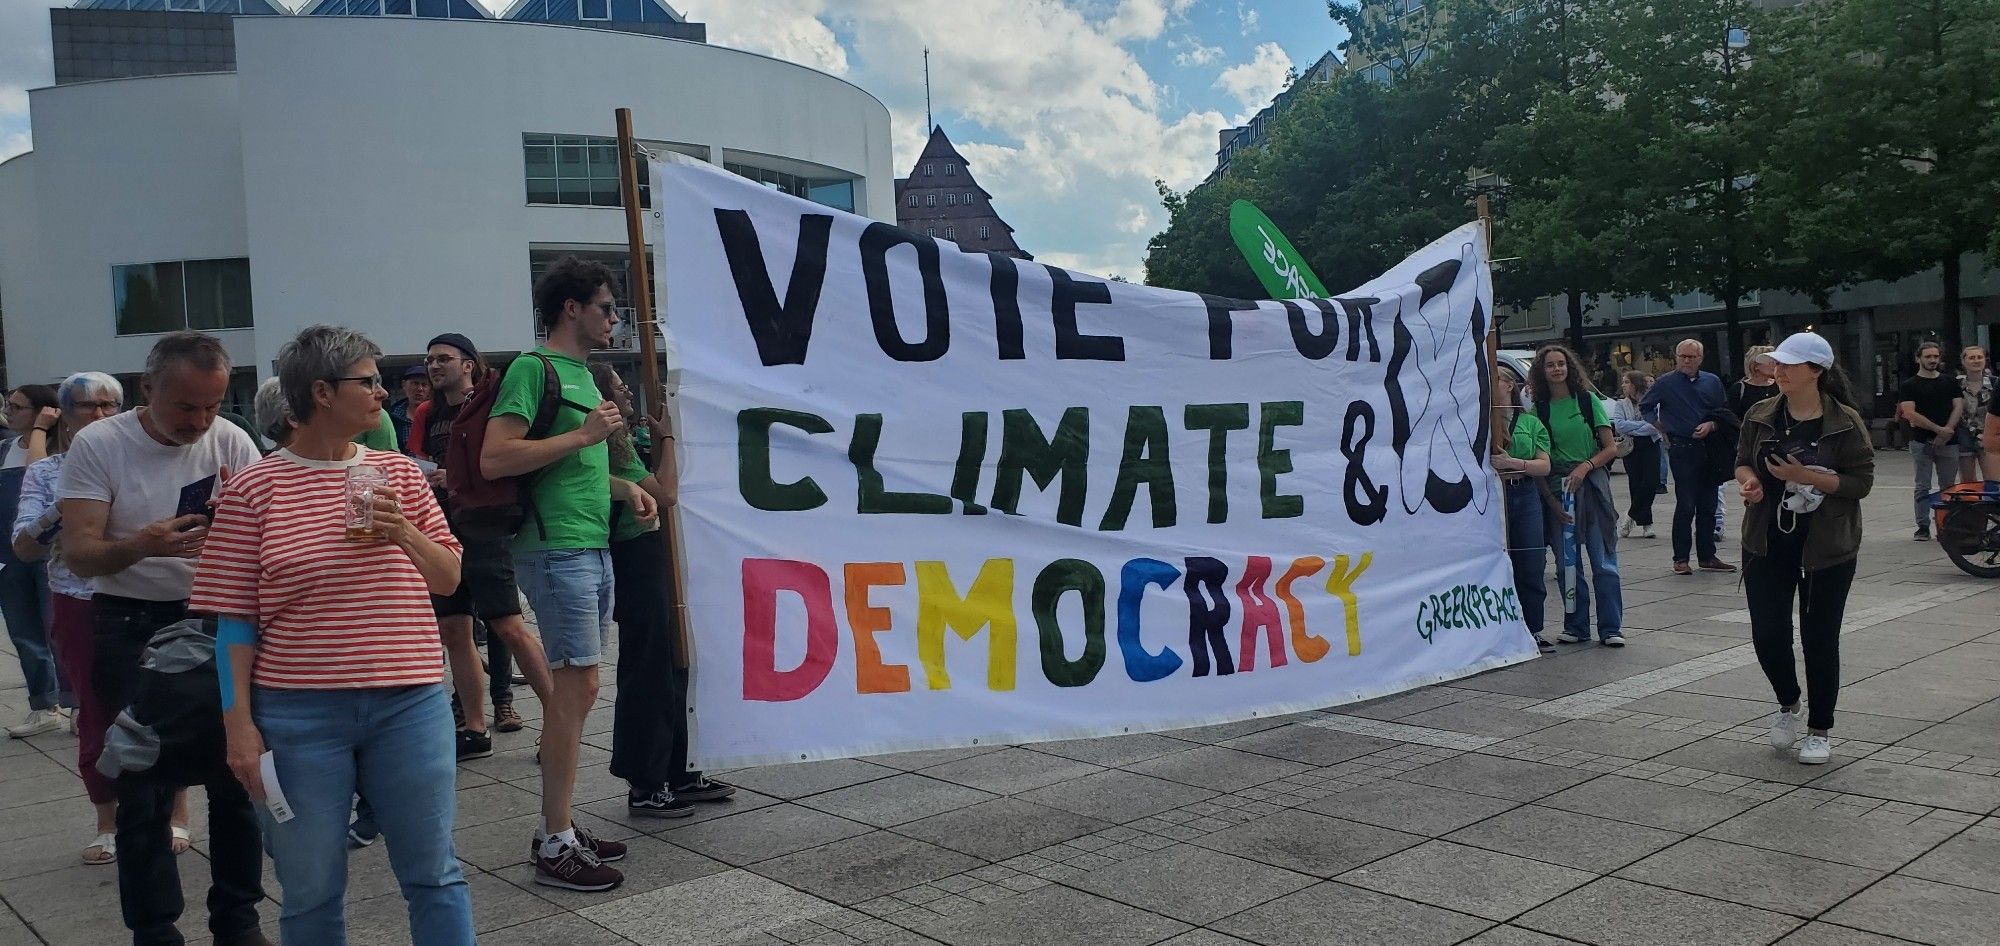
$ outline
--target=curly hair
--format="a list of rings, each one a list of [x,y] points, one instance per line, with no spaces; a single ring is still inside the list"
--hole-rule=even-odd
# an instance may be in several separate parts
[[[1543,346],[1536,351],[1529,370],[1528,383],[1531,399],[1538,404],[1552,404],[1548,379],[1543,366],[1551,353],[1559,353],[1564,357],[1568,367],[1566,383],[1570,395],[1581,397],[1585,393],[1595,393],[1595,389],[1576,354],[1566,346],[1558,343],[1552,343]]]

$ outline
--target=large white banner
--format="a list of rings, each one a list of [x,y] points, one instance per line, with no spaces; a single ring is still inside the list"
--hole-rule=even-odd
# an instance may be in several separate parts
[[[681,515],[692,641],[693,764],[706,768],[1159,730],[1324,707],[1447,680],[1533,657],[1501,542],[1504,498],[1484,461],[1490,432],[1480,409],[1492,291],[1477,225],[1461,227],[1376,280],[1329,301],[1251,302],[1133,285],[977,252],[770,190],[703,163],[654,163],[652,201],[664,215],[656,260],[680,378]]]

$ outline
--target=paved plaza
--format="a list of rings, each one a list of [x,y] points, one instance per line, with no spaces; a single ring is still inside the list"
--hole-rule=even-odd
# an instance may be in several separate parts
[[[1771,694],[1753,658],[1736,576],[1672,576],[1666,539],[1621,542],[1630,647],[1579,646],[1507,669],[1362,704],[1198,729],[1082,741],[899,754],[725,773],[745,790],[689,819],[666,822],[628,817],[621,783],[607,774],[612,686],[591,718],[578,789],[581,821],[632,846],[620,890],[584,895],[535,886],[523,855],[539,809],[532,745],[539,711],[521,687],[529,731],[496,737],[496,755],[461,766],[457,842],[471,885],[481,944],[913,944],[1073,946],[1533,946],[1573,942],[1614,946],[1889,946],[1898,942],[1984,946],[2000,939],[2000,584],[1959,574],[1934,545],[1912,543],[1908,458],[1883,455],[1841,651],[1845,680],[1831,765],[1802,767],[1763,742]],[[99,946],[122,943],[114,868],[82,866],[78,854],[92,833],[70,736],[0,741],[0,945]],[[406,917],[381,843],[352,855],[349,920],[354,944],[407,944]],[[207,942],[200,903],[207,876],[199,800],[195,804],[196,849],[181,858],[190,942]],[[24,699],[17,663],[0,658],[0,718],[19,719]]]

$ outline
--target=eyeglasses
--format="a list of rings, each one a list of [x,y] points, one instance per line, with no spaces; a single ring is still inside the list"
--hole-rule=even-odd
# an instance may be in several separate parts
[[[87,411],[100,411],[115,412],[121,408],[120,402],[114,401],[78,401],[71,404],[71,408]]]
[[[448,364],[457,361],[462,360],[459,356],[448,354],[440,354],[438,355],[427,355],[424,359],[424,363],[430,365],[437,365]]]
[[[383,378],[379,375],[342,377],[327,379],[336,384],[343,382],[356,382],[361,384],[366,388],[374,390],[385,390]]]
[[[5,406],[9,412],[27,411],[32,409],[32,405],[18,403],[9,401]]]

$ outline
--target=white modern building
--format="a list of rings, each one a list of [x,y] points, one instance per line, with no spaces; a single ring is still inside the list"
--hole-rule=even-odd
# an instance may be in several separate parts
[[[637,136],[649,147],[691,154],[775,187],[885,221],[895,220],[888,111],[876,98],[844,80],[762,55],[643,33],[488,19],[275,15],[234,18],[235,71],[73,82],[30,92],[33,151],[0,164],[0,288],[9,383],[44,381],[86,369],[133,375],[159,333],[189,326],[223,337],[243,369],[234,401],[243,402],[282,344],[304,325],[330,321],[365,331],[392,354],[414,355],[439,331],[463,331],[489,352],[521,351],[537,341],[529,290],[540,269],[567,252],[598,256],[618,269],[627,264],[613,143],[614,108],[631,107]]]

